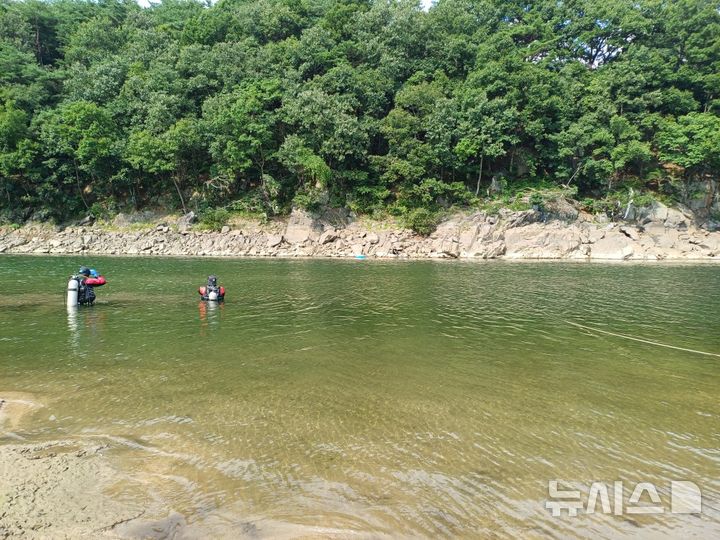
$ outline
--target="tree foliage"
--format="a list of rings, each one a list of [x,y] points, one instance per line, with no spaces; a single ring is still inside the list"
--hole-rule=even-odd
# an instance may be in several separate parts
[[[221,0],[215,4],[194,0],[166,0],[143,9],[131,0],[0,0],[0,218],[25,219],[32,215],[64,219],[93,208],[166,205],[168,209],[245,208],[271,213],[286,211],[293,205],[341,204],[365,213],[384,208],[405,213],[467,203],[486,192],[490,182],[575,185],[583,196],[600,196],[624,186],[655,187],[663,176],[684,182],[719,178],[720,162],[720,13],[716,2],[705,0],[596,0],[519,2],[515,0],[438,0],[426,13],[416,0]],[[420,223],[426,213],[414,213]]]

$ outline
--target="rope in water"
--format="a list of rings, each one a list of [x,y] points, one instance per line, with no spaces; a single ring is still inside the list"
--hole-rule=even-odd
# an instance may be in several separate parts
[[[584,329],[626,339],[662,347],[688,352],[698,354],[720,358],[720,354],[690,349],[666,344],[631,336],[620,334],[586,326],[581,324],[570,321],[564,321],[568,324]]]

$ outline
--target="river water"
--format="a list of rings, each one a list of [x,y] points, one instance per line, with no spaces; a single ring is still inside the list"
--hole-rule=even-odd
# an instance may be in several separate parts
[[[109,441],[117,467],[145,476],[154,493],[179,512],[198,535],[220,530],[271,536],[273,531],[371,537],[538,537],[713,536],[720,532],[720,265],[411,262],[40,257],[1,256],[0,267],[0,391],[25,393],[44,404],[0,442],[98,438]],[[614,482],[622,482],[624,507],[638,482],[653,483],[661,500],[663,514],[604,513],[599,501],[593,514],[553,517],[546,504],[552,479],[563,489],[577,489],[584,505],[592,481],[607,485],[612,503]],[[62,301],[67,277],[80,263],[95,265],[108,279],[95,306],[68,313]],[[694,482],[702,492],[702,513],[670,514],[672,480]],[[213,272],[228,289],[226,304],[215,308],[198,302],[196,289]],[[639,504],[652,503],[646,491]]]

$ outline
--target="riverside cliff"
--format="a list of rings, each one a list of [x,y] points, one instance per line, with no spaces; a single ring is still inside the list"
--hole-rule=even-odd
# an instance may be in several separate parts
[[[591,260],[720,260],[720,232],[698,226],[691,213],[656,204],[637,212],[632,222],[609,222],[605,215],[595,216],[578,212],[570,205],[551,211],[530,210],[518,212],[504,210],[495,215],[480,212],[456,214],[439,224],[435,232],[425,238],[392,223],[355,220],[338,211],[315,217],[303,211],[294,211],[289,218],[265,223],[246,221],[223,227],[221,232],[194,230],[192,215],[175,218],[158,218],[151,224],[139,227],[121,214],[110,227],[90,224],[62,228],[30,223],[20,228],[0,228],[0,253],[41,254],[256,257],[357,257],[401,259],[426,258],[472,259],[560,259]]]

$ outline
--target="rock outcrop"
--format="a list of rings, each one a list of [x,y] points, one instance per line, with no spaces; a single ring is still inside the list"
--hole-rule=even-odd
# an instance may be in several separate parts
[[[691,216],[682,211],[657,204],[649,208],[639,209],[633,222],[609,223],[604,217],[572,212],[568,205],[560,205],[551,212],[530,210],[521,212],[501,211],[497,216],[483,213],[458,214],[440,224],[428,238],[391,224],[349,220],[346,215],[327,213],[319,218],[297,210],[286,221],[278,220],[265,224],[251,222],[225,227],[219,232],[192,230],[193,215],[188,214],[177,220],[162,219],[142,230],[136,230],[137,222],[129,216],[118,216],[111,230],[96,224],[59,229],[48,225],[30,224],[18,229],[0,229],[0,253],[226,256],[283,257],[353,257],[361,255],[378,258],[542,259],[645,260],[680,260],[695,259],[720,260],[720,234],[696,227]],[[117,227],[122,222],[134,227]],[[560,214],[568,219],[556,219]]]

